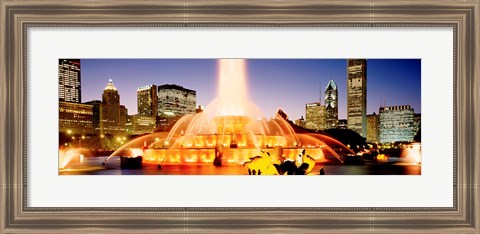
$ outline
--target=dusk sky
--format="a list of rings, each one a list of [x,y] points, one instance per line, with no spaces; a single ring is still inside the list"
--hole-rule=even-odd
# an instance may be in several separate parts
[[[325,87],[330,79],[334,80],[338,86],[339,104],[339,119],[346,119],[347,103],[346,83],[347,79],[347,64],[346,59],[248,59],[247,64],[248,75],[247,79],[250,98],[260,109],[265,117],[272,117],[279,108],[283,109],[292,121],[305,115],[305,103],[319,102],[320,94],[324,105]],[[94,100],[101,100],[102,93],[110,78],[119,92],[121,104],[126,106],[130,115],[137,113],[137,106],[136,93],[137,87],[153,84],[157,85],[170,84],[176,84],[196,91],[197,97],[197,105],[207,106],[216,96],[217,84],[217,61],[213,59],[81,59],[81,82],[82,102]],[[387,106],[400,105],[411,105],[417,113],[421,113],[421,59],[367,59],[367,114],[378,113],[380,105],[386,101]]]

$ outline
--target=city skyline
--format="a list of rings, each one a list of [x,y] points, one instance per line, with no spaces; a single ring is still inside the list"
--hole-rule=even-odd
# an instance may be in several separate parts
[[[248,86],[250,98],[259,108],[266,118],[273,116],[278,108],[283,109],[293,121],[305,115],[305,104],[320,101],[324,106],[325,88],[329,80],[333,79],[338,86],[339,108],[339,119],[346,119],[347,101],[346,89],[347,71],[347,59],[247,59]],[[137,88],[143,86],[152,84],[156,85],[173,84],[197,91],[197,105],[207,106],[217,95],[217,63],[215,59],[82,59],[82,97],[82,101],[100,100],[105,82],[112,79],[120,94],[120,101],[128,110],[128,115],[137,114]],[[367,79],[367,114],[378,113],[379,107],[386,101],[386,106],[403,105],[410,105],[417,113],[421,113],[421,59],[368,59]]]
[[[80,75],[80,60],[62,59],[59,64],[59,75],[59,94],[64,94],[65,100],[59,95],[59,171],[82,170],[86,167],[94,173],[111,173],[113,168],[124,170],[133,169],[142,174],[153,167],[156,174],[185,174],[212,174],[211,168],[229,165],[224,171],[214,170],[214,174],[271,175],[325,175],[324,163],[339,165],[357,165],[367,170],[372,163],[385,165],[405,161],[415,167],[413,173],[405,171],[398,174],[419,174],[421,159],[421,113],[415,114],[410,105],[421,107],[420,83],[420,60],[371,60],[368,67],[366,59],[347,59],[348,67],[342,68],[344,60],[259,60],[233,59],[207,60],[102,60]],[[400,101],[410,103],[404,105],[388,106],[383,98],[379,98],[379,115],[367,115],[367,96],[384,96],[382,92],[387,92]],[[347,107],[347,120],[337,118],[337,108],[343,104]],[[92,100],[80,103],[81,83],[86,92]],[[330,79],[324,89],[321,72],[330,72]],[[373,80],[367,74],[373,64],[378,65]],[[315,93],[311,84],[318,82],[318,100],[312,97]],[[342,98],[342,80],[346,81],[347,98]],[[101,99],[96,95],[98,87],[104,87]],[[199,171],[186,165],[204,166],[205,170]],[[84,157],[101,159],[85,163]],[[306,112],[294,110],[304,104]],[[181,171],[169,171],[168,167],[179,167]],[[111,73],[106,84],[102,82],[107,73]],[[285,119],[291,119],[304,128],[300,128]],[[334,72],[339,77],[338,86],[334,80]],[[367,80],[372,90],[367,94]],[[196,106],[205,102],[205,109]],[[131,109],[130,116],[125,105]],[[301,116],[299,122],[294,116]],[[268,113],[276,114],[273,118]],[[99,167],[99,160],[104,160]]]

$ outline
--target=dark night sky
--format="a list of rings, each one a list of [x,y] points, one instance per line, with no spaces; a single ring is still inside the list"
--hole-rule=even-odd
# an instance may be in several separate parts
[[[217,83],[217,61],[212,59],[81,59],[82,102],[97,99],[101,100],[101,95],[109,79],[112,79],[120,94],[121,104],[126,106],[129,114],[137,114],[136,95],[136,87],[152,84],[160,85],[165,84],[175,84],[197,91],[197,103],[206,106],[216,97]],[[282,108],[289,116],[293,120],[305,115],[305,103],[319,101],[319,92],[321,84],[321,95],[323,100],[325,87],[330,78],[335,81],[339,90],[339,119],[346,119],[346,82],[347,76],[346,59],[249,59],[247,63],[248,75],[247,79],[250,98],[262,111],[266,118],[273,116],[278,108]],[[367,114],[377,113],[381,103],[385,100],[387,105],[411,105],[417,113],[421,113],[421,59],[368,59],[367,66]]]

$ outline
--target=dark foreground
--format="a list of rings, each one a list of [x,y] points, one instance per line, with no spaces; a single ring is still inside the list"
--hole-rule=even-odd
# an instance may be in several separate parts
[[[160,169],[155,164],[145,164],[141,169],[121,169],[119,156],[111,159],[104,166],[102,164],[106,157],[86,157],[82,163],[78,162],[73,162],[67,165],[66,169],[60,171],[59,175],[244,175],[244,170],[242,165],[225,165],[220,167],[216,167],[212,165],[162,165]],[[313,174],[318,174],[322,166],[326,175],[421,175],[421,165],[396,157],[389,157],[388,159],[380,161],[368,160],[362,165],[345,165],[338,163],[317,163],[313,170]]]

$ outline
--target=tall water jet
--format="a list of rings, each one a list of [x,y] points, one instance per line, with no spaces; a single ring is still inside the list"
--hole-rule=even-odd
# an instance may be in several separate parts
[[[246,61],[243,59],[222,59],[218,61],[218,78],[217,97],[206,107],[205,112],[211,116],[209,117],[220,116],[240,116],[261,117],[261,113],[256,105],[250,101],[247,88],[247,74]]]

